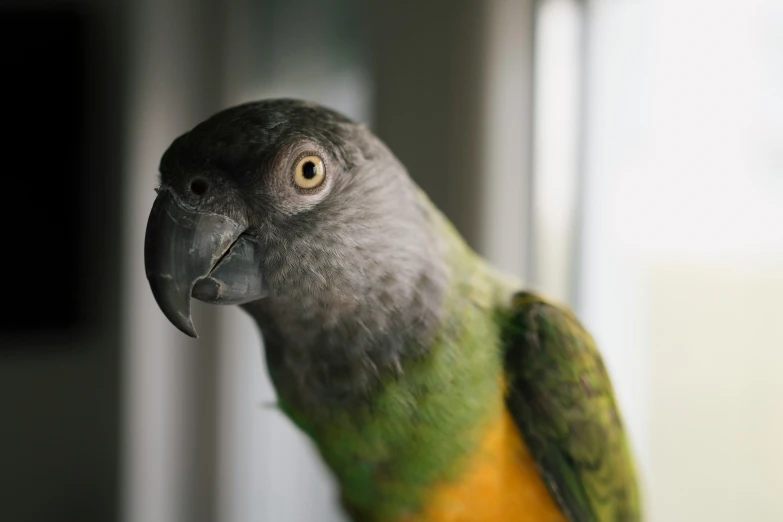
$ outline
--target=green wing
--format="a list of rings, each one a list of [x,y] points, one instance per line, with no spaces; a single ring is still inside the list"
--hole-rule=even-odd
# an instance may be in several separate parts
[[[503,329],[506,352],[505,362],[508,379],[507,406],[531,451],[550,492],[572,522],[628,522],[641,520],[640,503],[633,463],[608,374],[593,340],[571,312],[557,307],[530,293],[520,293],[514,297],[508,320]]]

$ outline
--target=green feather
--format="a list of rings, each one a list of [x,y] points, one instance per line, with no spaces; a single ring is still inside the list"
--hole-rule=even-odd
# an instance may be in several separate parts
[[[641,520],[640,502],[633,463],[608,374],[593,340],[570,311],[557,307],[530,293],[519,293],[514,299],[504,322],[504,338],[506,346],[506,365],[509,376],[508,406],[550,490],[572,522],[630,522]]]

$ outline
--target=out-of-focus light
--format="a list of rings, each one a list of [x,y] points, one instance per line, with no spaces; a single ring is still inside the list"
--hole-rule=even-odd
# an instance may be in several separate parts
[[[537,12],[535,75],[535,101],[533,211],[533,285],[554,297],[568,302],[572,296],[572,264],[574,260],[575,218],[578,185],[580,113],[582,78],[580,37],[583,11],[576,0],[548,0],[541,3]]]

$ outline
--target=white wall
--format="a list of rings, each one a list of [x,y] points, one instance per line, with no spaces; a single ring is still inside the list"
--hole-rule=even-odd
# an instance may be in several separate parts
[[[580,310],[604,351],[641,462],[651,521],[777,521],[783,518],[778,496],[782,490],[783,387],[778,377],[783,368],[783,310],[778,303],[783,281],[783,181],[780,138],[782,129],[783,11],[779,2],[759,0],[738,3],[701,0],[596,0],[590,4],[589,72],[587,122]]]

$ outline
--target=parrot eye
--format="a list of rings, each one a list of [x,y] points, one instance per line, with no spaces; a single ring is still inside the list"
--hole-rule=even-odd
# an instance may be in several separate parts
[[[294,176],[294,180],[297,186],[303,189],[313,189],[318,187],[323,183],[325,176],[325,168],[323,162],[320,157],[313,155],[307,155],[299,160],[296,166]]]

